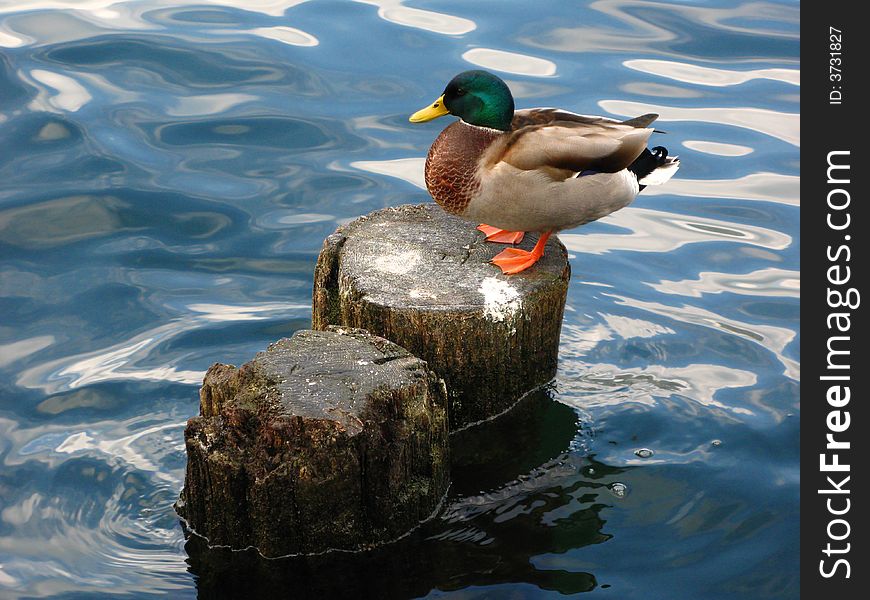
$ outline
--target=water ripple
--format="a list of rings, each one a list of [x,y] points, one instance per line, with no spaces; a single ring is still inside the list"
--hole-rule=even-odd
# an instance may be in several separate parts
[[[463,35],[476,29],[476,24],[471,20],[439,12],[405,6],[403,0],[356,0],[356,1],[377,6],[379,17],[387,21],[400,25],[422,29],[435,33],[447,35]]]
[[[765,79],[787,83],[796,86],[800,86],[800,71],[796,69],[760,69],[740,71],[702,66],[674,61],[636,59],[623,62],[623,65],[631,69],[676,80],[685,83],[717,87],[738,85],[756,79]]]
[[[712,272],[700,272],[698,278],[693,280],[671,281],[663,281],[657,284],[650,284],[655,290],[668,294],[688,296],[697,298],[705,294],[731,293],[754,296],[800,297],[800,272],[774,268],[767,268],[743,274]]]
[[[238,31],[230,30],[217,30],[216,33],[227,34],[231,35],[236,33],[244,35],[253,35],[295,46],[310,47],[319,45],[319,40],[314,36],[306,32],[295,28],[283,26],[278,26],[274,27],[264,27],[247,30]]]
[[[658,122],[681,121],[695,121],[733,126],[765,134],[795,146],[800,146],[800,114],[790,113],[750,107],[716,107],[690,108],[666,106],[619,100],[601,100],[598,105],[604,110],[627,118],[651,112],[659,114]]]
[[[800,177],[776,173],[753,173],[735,179],[705,180],[672,179],[667,188],[649,187],[644,190],[645,196],[670,195],[710,198],[725,198],[771,202],[792,206],[800,206]]]
[[[799,35],[790,27],[774,28],[774,22],[782,25],[799,22],[799,12],[796,7],[764,2],[746,2],[725,8],[682,4],[644,0],[599,0],[591,5],[592,9],[607,15],[606,24],[598,22],[593,25],[564,25],[553,28],[542,35],[524,36],[521,40],[529,46],[561,52],[586,53],[619,52],[636,53],[659,53],[684,59],[688,58],[719,59],[730,50],[744,60],[750,60],[753,54],[743,49],[747,44],[735,43],[741,37],[754,38],[753,47],[759,52],[758,37],[764,38],[769,45],[765,50],[772,54],[774,49],[789,48],[791,42],[798,43]],[[704,41],[715,42],[709,46],[699,47],[697,34],[699,30],[705,32]],[[714,41],[727,37],[732,43],[726,48]]]
[[[611,223],[628,230],[629,234],[589,233],[562,233],[558,236],[569,250],[591,254],[604,254],[612,252],[627,251],[662,253],[671,252],[688,244],[716,241],[756,246],[777,250],[787,248],[792,242],[791,236],[771,229],[698,217],[691,217],[655,210],[629,206],[610,217],[606,217],[602,222]]]
[[[44,88],[41,89],[38,95],[30,105],[31,110],[59,111],[64,112],[76,112],[93,98],[82,85],[72,78],[58,73],[40,69],[30,70],[29,76],[36,82],[43,84],[57,93],[53,94]]]
[[[501,50],[486,48],[474,48],[462,54],[462,58],[474,65],[487,69],[520,75],[546,77],[555,75],[558,69],[554,62],[540,58]]]
[[[754,149],[746,146],[703,140],[685,140],[681,143],[687,148],[700,152],[721,156],[744,156],[753,152]]]
[[[41,582],[43,588],[67,589],[71,581],[97,593],[108,581],[119,589],[135,591],[137,583],[149,580],[158,589],[180,589],[184,584],[184,564],[176,553],[165,553],[167,544],[179,548],[183,540],[169,505],[177,494],[183,470],[183,446],[178,435],[183,423],[172,422],[171,415],[152,413],[121,423],[102,421],[88,424],[85,430],[76,431],[76,426],[40,426],[34,430],[21,429],[0,418],[0,427],[11,446],[3,455],[6,476],[33,478],[6,496],[0,522],[15,526],[14,533],[6,528],[0,536],[0,553],[13,557],[3,563],[8,576],[21,581]],[[50,474],[48,487],[33,484]]]
[[[734,335],[759,345],[771,351],[784,368],[783,374],[795,380],[800,379],[800,367],[798,361],[783,354],[786,349],[796,337],[795,331],[787,328],[745,322],[727,318],[706,309],[685,304],[678,306],[670,306],[655,302],[649,302],[613,295],[618,302],[678,321],[717,329],[729,335]]]
[[[263,303],[252,306],[234,306],[211,304],[192,304],[187,307],[190,315],[154,328],[106,348],[49,361],[22,371],[17,378],[17,384],[22,387],[40,389],[50,394],[107,381],[155,381],[197,384],[202,381],[204,371],[191,370],[178,367],[164,358],[154,362],[151,356],[157,348],[190,331],[216,323],[231,321],[251,321],[264,320],[301,310],[310,310],[310,305]],[[137,366],[148,362],[157,363],[146,366]],[[175,361],[181,361],[186,357],[180,356]]]

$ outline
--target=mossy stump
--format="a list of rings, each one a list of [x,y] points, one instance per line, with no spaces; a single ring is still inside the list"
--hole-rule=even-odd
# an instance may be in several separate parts
[[[446,381],[450,404],[450,428],[458,429],[489,418],[510,408],[524,394],[550,381],[556,373],[559,338],[570,274],[566,248],[554,237],[548,242],[543,259],[521,274],[507,276],[489,262],[506,245],[486,242],[474,224],[446,213],[434,203],[382,209],[343,226],[325,240],[316,266],[313,297],[313,329],[337,325],[362,328],[395,342],[426,361],[430,368]],[[531,249],[538,235],[528,233],[520,248]]]
[[[332,328],[328,331],[298,331],[292,338],[280,340],[240,368],[217,363],[208,370],[200,394],[200,415],[189,420],[184,434],[188,458],[185,484],[176,508],[190,529],[215,544],[239,549],[254,547],[266,558],[334,549],[353,550],[368,548],[404,535],[434,513],[446,491],[449,477],[447,407],[445,385],[422,361],[393,343],[360,330]]]

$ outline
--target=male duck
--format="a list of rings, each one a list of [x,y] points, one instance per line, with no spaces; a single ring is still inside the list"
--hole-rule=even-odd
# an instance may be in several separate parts
[[[658,116],[652,113],[622,122],[604,117],[590,117],[550,108],[515,109],[510,89],[500,78],[483,70],[471,70],[456,75],[433,104],[411,115],[410,122],[425,122],[449,113],[461,118],[444,129],[429,150],[425,167],[426,186],[437,203],[450,213],[488,224],[479,227],[491,242],[518,243],[526,230],[542,233],[532,252],[509,247],[491,260],[506,274],[522,272],[540,259],[550,234],[594,221],[630,204],[645,185],[665,183],[677,170],[680,162],[662,147],[646,149],[647,141],[654,130],[648,127]]]

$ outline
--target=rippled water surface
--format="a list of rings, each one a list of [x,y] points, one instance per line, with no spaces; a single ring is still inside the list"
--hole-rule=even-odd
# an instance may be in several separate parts
[[[538,2],[218,0],[126,2],[111,0],[5,1],[0,3],[0,597],[197,597],[307,597],[546,597],[585,592],[613,598],[796,598],[798,593],[799,24],[797,3],[603,0],[591,3]],[[454,437],[453,485],[439,517],[396,545],[363,555],[266,562],[241,553],[206,552],[195,540],[187,544],[172,507],[184,480],[183,423],[198,410],[197,388],[209,364],[245,362],[270,342],[309,326],[312,271],[322,240],[340,224],[378,208],[429,199],[421,184],[422,156],[446,120],[415,126],[406,117],[435,97],[453,74],[475,66],[495,71],[508,81],[520,107],[551,106],[618,117],[658,112],[661,142],[684,161],[675,181],[643,192],[630,208],[562,236],[573,265],[556,387],[529,399],[506,417]]]

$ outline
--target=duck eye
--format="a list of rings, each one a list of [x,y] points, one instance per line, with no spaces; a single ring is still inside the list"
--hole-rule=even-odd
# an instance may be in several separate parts
[[[456,92],[456,95],[459,96],[463,96],[466,94],[466,90],[462,89],[458,89]]]

